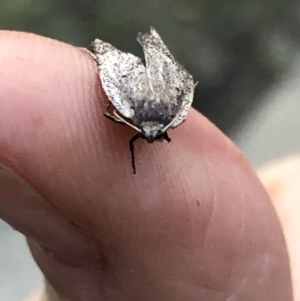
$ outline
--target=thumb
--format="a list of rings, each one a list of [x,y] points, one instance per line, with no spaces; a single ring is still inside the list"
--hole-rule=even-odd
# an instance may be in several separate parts
[[[132,130],[110,122],[102,117],[107,100],[100,86],[95,64],[88,54],[69,45],[27,34],[2,32],[0,36],[0,68],[6,72],[0,72],[0,161],[4,166],[0,178],[0,216],[27,236],[35,259],[49,282],[49,289],[62,300],[90,301],[99,300],[125,301],[130,300],[158,301],[239,300],[292,301],[289,263],[282,231],[273,207],[256,176],[234,145],[207,120],[192,109],[186,122],[172,133],[173,143],[148,145],[141,140],[137,146],[138,175],[132,175],[127,139],[133,134]]]

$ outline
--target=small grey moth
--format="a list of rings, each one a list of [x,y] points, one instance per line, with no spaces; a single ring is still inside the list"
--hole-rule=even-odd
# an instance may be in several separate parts
[[[169,129],[177,127],[185,120],[192,103],[195,85],[192,77],[184,67],[177,62],[168,49],[155,29],[151,27],[150,33],[138,34],[137,40],[144,50],[145,61],[129,53],[122,52],[110,44],[97,39],[92,42],[93,52],[93,57],[97,63],[101,82],[104,90],[110,102],[108,105],[107,111],[104,115],[108,118],[116,122],[130,126],[138,132],[135,136],[130,139],[129,146],[131,154],[133,173],[136,173],[134,150],[134,142],[139,138],[145,139],[150,143],[157,141],[171,141],[167,133]],[[109,111],[111,103],[115,108],[111,114]]]

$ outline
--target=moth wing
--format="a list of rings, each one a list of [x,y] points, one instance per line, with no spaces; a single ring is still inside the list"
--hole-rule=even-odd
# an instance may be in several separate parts
[[[107,95],[110,101],[123,116],[128,118],[132,118],[134,114],[133,108],[136,104],[136,101],[146,99],[150,99],[152,95],[149,85],[147,76],[146,69],[141,59],[129,53],[122,52],[111,45],[96,38],[92,45],[94,54],[99,68],[99,74],[103,88]]]
[[[150,87],[151,91],[152,90],[156,100],[162,102],[166,108],[169,115],[175,117],[169,126],[173,128],[177,126],[185,120],[193,100],[194,86],[194,82],[192,77],[183,66],[180,65],[171,54],[161,38],[154,28],[151,28],[150,33],[139,34],[137,39],[143,48],[146,64],[146,69]]]
[[[191,107],[193,101],[194,95],[194,91],[195,85],[192,78],[192,80],[191,85],[190,85],[185,88],[184,89],[181,98],[182,96],[182,102],[178,112],[172,123],[170,127],[173,128],[177,127],[178,126],[183,122],[184,122]]]

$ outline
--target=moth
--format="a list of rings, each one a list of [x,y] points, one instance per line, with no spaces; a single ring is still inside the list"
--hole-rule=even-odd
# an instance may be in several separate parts
[[[129,146],[133,171],[135,175],[136,169],[134,151],[134,142],[140,138],[145,139],[149,143],[156,141],[171,141],[168,135],[167,131],[177,127],[185,120],[193,100],[194,89],[196,85],[188,71],[180,64],[174,58],[155,29],[152,26],[149,33],[139,33],[137,39],[143,50],[145,59],[144,60],[129,53],[122,52],[110,44],[99,39],[92,41],[92,53],[98,67],[99,76],[104,90],[110,102],[107,107],[107,111],[104,115],[108,118],[116,122],[127,125],[137,131],[137,134],[129,140]],[[112,104],[115,108],[111,113],[110,110]]]

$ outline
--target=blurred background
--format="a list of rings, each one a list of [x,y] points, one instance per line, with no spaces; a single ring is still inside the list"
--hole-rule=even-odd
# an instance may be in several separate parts
[[[300,69],[300,2],[296,0],[251,0],[246,1],[236,0],[229,1],[211,0],[40,0],[1,0],[0,17],[0,29],[16,30],[31,32],[67,42],[80,47],[88,47],[91,41],[97,37],[113,44],[122,50],[142,55],[141,50],[135,39],[138,32],[148,31],[150,26],[154,26],[160,34],[172,53],[193,75],[198,84],[193,105],[235,141],[255,167],[259,166],[273,159],[285,156],[300,150]],[[23,237],[0,220],[0,300],[19,301],[26,297],[31,290],[42,285],[42,278],[27,249]]]

